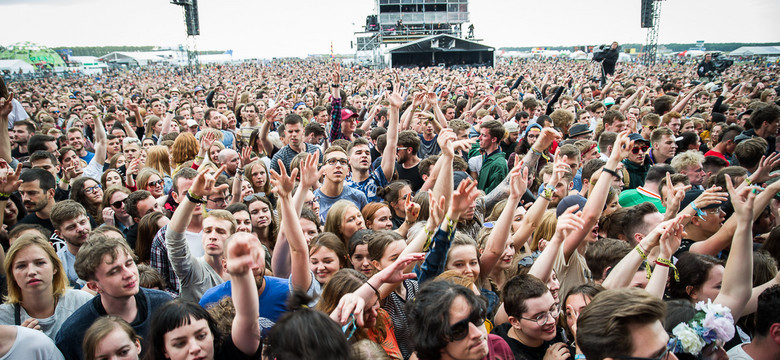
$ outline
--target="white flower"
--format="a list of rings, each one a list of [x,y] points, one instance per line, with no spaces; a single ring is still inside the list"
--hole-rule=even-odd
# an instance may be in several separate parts
[[[681,323],[674,327],[672,332],[677,338],[682,347],[683,352],[694,355],[698,355],[706,344],[702,338],[686,323]]]
[[[729,340],[734,337],[735,330],[734,325],[734,321],[730,313],[725,316],[718,316],[708,312],[702,322],[702,326],[710,329],[716,332],[718,339],[722,340],[725,342]]]
[[[696,304],[696,310],[703,311],[708,314],[712,313],[713,314],[717,314],[725,316],[726,314],[730,314],[730,309],[727,307],[720,304],[714,303],[708,298],[707,303],[701,301]]]

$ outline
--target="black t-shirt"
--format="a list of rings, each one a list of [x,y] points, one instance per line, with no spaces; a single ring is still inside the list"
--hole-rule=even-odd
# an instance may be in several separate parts
[[[558,326],[556,336],[552,341],[545,341],[540,347],[530,347],[509,336],[508,333],[512,329],[511,324],[506,323],[496,327],[493,331],[493,334],[497,335],[506,341],[513,353],[516,360],[543,360],[546,352],[549,347],[554,344],[560,342],[566,343],[566,339],[562,329]]]
[[[26,161],[29,156],[29,152],[27,152],[23,153],[18,150],[18,146],[17,148],[13,149],[11,154],[13,158],[15,158],[21,162]]]
[[[35,224],[40,225],[49,230],[53,233],[54,229],[53,225],[50,219],[42,219],[38,217],[35,213],[31,213],[26,216],[20,220],[17,224]]]
[[[244,360],[256,359],[260,359],[262,356],[262,343],[261,341],[255,353],[249,355],[245,354],[235,346],[231,336],[228,335],[223,338],[221,345],[217,346],[215,349],[214,359]]]
[[[407,169],[403,167],[403,165],[396,163],[396,171],[398,174],[399,179],[407,180],[411,184],[412,192],[415,193],[423,186],[424,182],[419,172],[419,163],[411,168]]]

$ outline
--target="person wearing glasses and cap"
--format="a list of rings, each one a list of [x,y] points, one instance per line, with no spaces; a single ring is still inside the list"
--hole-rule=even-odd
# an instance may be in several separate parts
[[[633,141],[633,146],[627,158],[623,162],[625,168],[629,175],[630,180],[627,189],[634,189],[640,186],[643,186],[649,170],[652,165],[647,158],[647,154],[650,147],[650,143],[640,135],[636,133],[629,134],[629,140]]]

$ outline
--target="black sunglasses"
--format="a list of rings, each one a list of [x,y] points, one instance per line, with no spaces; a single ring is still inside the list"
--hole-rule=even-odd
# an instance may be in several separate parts
[[[634,154],[638,154],[640,151],[645,152],[649,149],[649,146],[643,146],[639,147],[635,147],[632,149],[632,153]]]
[[[467,337],[469,332],[470,328],[469,324],[473,324],[478,327],[484,325],[486,315],[486,311],[483,306],[477,309],[473,309],[467,318],[456,323],[451,326],[448,331],[448,336],[451,342],[459,341]]]
[[[120,201],[116,201],[110,204],[113,207],[118,209],[123,207],[124,203],[124,200],[118,200]]]

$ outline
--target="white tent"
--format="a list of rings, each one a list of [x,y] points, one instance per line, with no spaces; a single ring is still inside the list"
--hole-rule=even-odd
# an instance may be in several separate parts
[[[780,55],[780,47],[776,46],[750,46],[746,47],[741,47],[729,53],[730,56],[776,56]]]
[[[172,51],[155,51],[153,52],[113,52],[100,57],[100,60],[109,63],[121,64],[131,66],[144,66],[162,63],[179,63],[179,58],[178,54]]]
[[[30,73],[35,71],[35,67],[32,65],[22,60],[18,59],[10,59],[6,60],[0,60],[0,70],[7,70],[13,73],[19,73],[20,69],[24,73]]]

